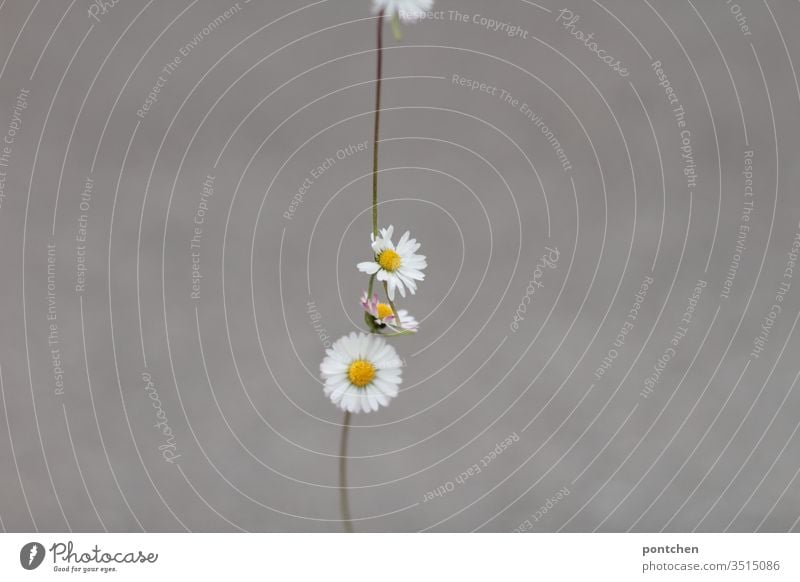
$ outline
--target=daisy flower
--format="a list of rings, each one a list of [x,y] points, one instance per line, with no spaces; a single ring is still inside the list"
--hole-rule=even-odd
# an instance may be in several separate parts
[[[377,280],[387,282],[388,298],[393,301],[395,296],[395,290],[399,289],[401,296],[406,297],[406,286],[413,296],[417,289],[416,281],[423,281],[425,276],[422,270],[427,267],[426,256],[415,254],[421,245],[414,239],[409,238],[411,233],[407,230],[395,246],[392,241],[393,225],[381,230],[377,238],[372,234],[372,247],[376,260],[363,262],[357,265],[359,270],[370,275],[376,275]]]
[[[324,393],[341,409],[352,413],[376,411],[382,406],[388,406],[391,399],[397,396],[401,379],[402,363],[395,349],[378,335],[352,332],[336,341],[326,352],[326,356],[320,366],[321,377],[324,382]]]
[[[373,0],[373,10],[376,14],[384,12],[385,18],[391,20],[395,15],[405,22],[414,22],[424,17],[426,12],[430,10],[433,5],[433,0]]]
[[[419,326],[415,318],[409,314],[408,310],[402,309],[398,310],[400,325],[397,325],[395,315],[391,305],[379,302],[378,294],[374,294],[370,300],[366,291],[361,298],[361,304],[364,309],[373,319],[376,326],[381,329],[388,327],[391,330],[397,332],[402,330],[407,331],[416,332]]]

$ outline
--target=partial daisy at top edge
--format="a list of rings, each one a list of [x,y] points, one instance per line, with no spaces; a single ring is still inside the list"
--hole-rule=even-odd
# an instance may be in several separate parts
[[[433,0],[373,0],[373,12],[377,14],[384,12],[386,19],[392,19],[396,15],[404,22],[414,22],[424,18],[425,14],[433,7]]]

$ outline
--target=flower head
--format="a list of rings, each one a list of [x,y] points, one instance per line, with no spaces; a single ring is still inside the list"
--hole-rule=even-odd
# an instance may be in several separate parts
[[[359,270],[370,275],[376,275],[377,280],[387,282],[388,298],[393,301],[395,296],[395,290],[399,289],[401,296],[406,297],[406,286],[411,294],[415,294],[417,286],[415,281],[423,281],[425,276],[422,270],[427,267],[426,256],[415,254],[421,245],[416,240],[410,238],[410,232],[406,231],[396,246],[392,243],[393,225],[385,229],[381,229],[379,237],[372,236],[372,248],[376,260],[363,262],[357,265]]]
[[[352,332],[336,341],[330,349],[326,350],[326,356],[320,366],[321,376],[324,382],[324,393],[341,409],[352,413],[377,411],[380,406],[388,406],[390,400],[398,395],[398,388],[401,381],[402,363],[395,349],[382,338],[376,335]]]
[[[414,22],[424,17],[426,12],[433,6],[433,0],[373,0],[373,11],[377,14],[383,12],[387,19],[391,19],[397,16],[403,21],[408,22]]]
[[[400,325],[397,324],[395,315],[391,305],[380,302],[377,294],[374,294],[372,298],[368,298],[367,292],[364,293],[361,299],[361,304],[364,309],[373,319],[374,325],[379,329],[387,328],[394,332],[404,331],[417,332],[419,325],[417,321],[407,310],[403,309],[398,310],[397,314],[399,317]]]

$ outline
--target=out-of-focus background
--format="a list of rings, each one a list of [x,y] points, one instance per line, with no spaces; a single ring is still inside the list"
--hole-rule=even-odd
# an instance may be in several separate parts
[[[387,409],[353,418],[348,462],[351,505],[357,531],[797,531],[799,515],[798,358],[800,204],[798,200],[800,4],[775,1],[621,1],[436,0],[434,11],[395,40],[386,23],[380,170],[380,223],[417,237],[430,265],[417,294],[399,302],[423,323],[417,336],[392,339],[405,362],[403,390]],[[317,370],[329,342],[364,325],[358,300],[368,281],[354,266],[368,258],[377,23],[369,1],[7,1],[0,6],[0,522],[6,531],[339,531],[338,450],[343,414],[324,397]]]

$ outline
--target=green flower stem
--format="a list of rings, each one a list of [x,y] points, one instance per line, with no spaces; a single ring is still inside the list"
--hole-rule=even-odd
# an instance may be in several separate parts
[[[351,416],[351,412],[345,412],[341,436],[339,462],[339,471],[340,481],[339,486],[341,514],[343,518],[345,533],[354,533],[350,512],[347,487],[347,468],[346,464],[347,454],[347,445]]]
[[[374,318],[368,311],[364,311],[364,319],[371,333],[377,333],[378,330],[375,324]],[[377,274],[371,274],[369,281],[367,299],[369,301],[371,300],[373,295],[374,283]]]
[[[384,282],[384,290],[386,294],[387,300],[393,312],[395,318],[396,326],[400,331],[403,331],[402,323],[399,316],[398,312],[392,299],[389,298],[388,290],[388,286],[387,282]]]
[[[379,159],[379,143],[381,100],[383,69],[383,22],[385,11],[381,11],[377,20],[377,62],[376,85],[376,93],[374,123],[373,150],[373,175],[372,186],[373,190],[372,203],[373,231],[375,237],[378,237],[378,181]]]

